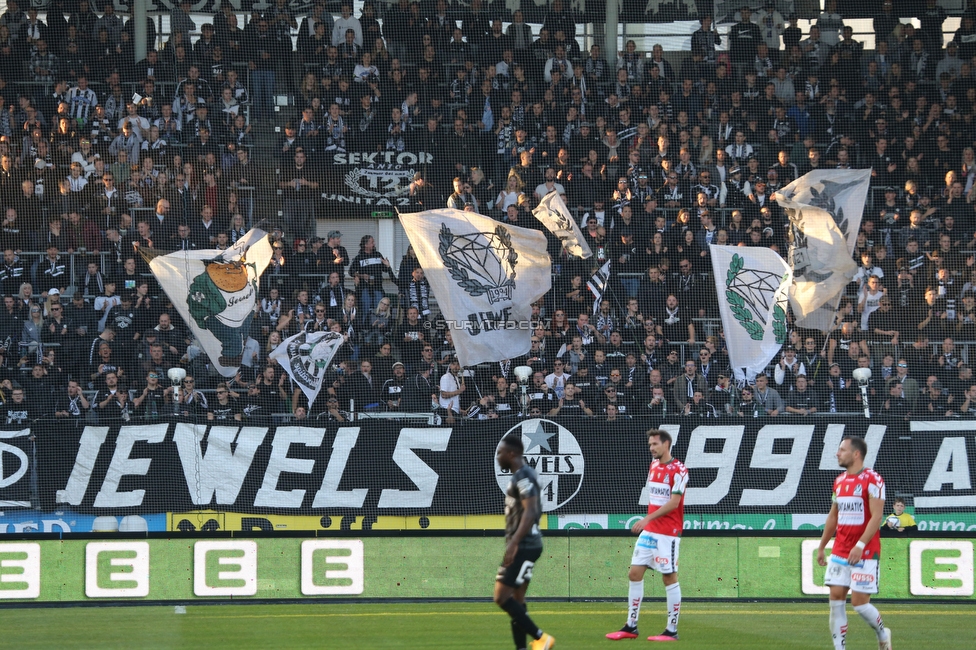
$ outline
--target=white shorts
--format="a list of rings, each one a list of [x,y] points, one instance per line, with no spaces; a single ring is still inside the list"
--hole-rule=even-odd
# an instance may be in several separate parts
[[[851,591],[868,594],[878,594],[879,564],[877,559],[864,560],[853,566],[849,565],[846,560],[835,556],[830,556],[826,570],[824,584],[828,586],[836,586],[849,587]]]
[[[680,537],[670,536],[642,531],[635,545],[631,565],[645,566],[662,574],[670,574],[678,572],[678,562]]]

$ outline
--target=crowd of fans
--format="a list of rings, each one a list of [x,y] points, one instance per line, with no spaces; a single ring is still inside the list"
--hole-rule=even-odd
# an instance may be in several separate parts
[[[582,51],[576,21],[563,0],[553,0],[538,31],[504,7],[400,1],[381,12],[367,1],[357,17],[346,0],[334,16],[323,1],[299,17],[281,0],[241,22],[228,2],[197,32],[186,2],[173,9],[164,45],[136,61],[133,22],[116,15],[110,2],[97,15],[87,2],[53,2],[43,19],[11,0],[0,21],[0,249],[3,422],[22,423],[46,413],[65,418],[187,417],[237,420],[276,413],[343,420],[350,410],[439,411],[447,417],[491,418],[520,412],[597,415],[611,419],[639,414],[776,416],[846,411],[862,407],[851,373],[857,366],[872,366],[871,407],[899,416],[976,414],[976,382],[954,341],[976,341],[976,153],[975,7],[968,8],[955,35],[944,36],[945,11],[932,0],[916,7],[920,28],[895,15],[888,0],[873,21],[876,49],[866,52],[831,0],[805,33],[770,0],[756,12],[744,5],[721,36],[705,11],[685,57],[655,45],[647,55],[629,40],[611,67],[598,44]],[[549,192],[559,192],[576,215],[595,257],[585,261],[567,255],[550,235],[554,288],[534,309],[532,351],[523,358],[461,370],[423,270],[411,251],[394,267],[367,235],[350,256],[337,229],[317,238],[316,222],[340,217],[316,197],[338,181],[331,162],[338,152],[423,151],[427,162],[403,191],[413,211],[454,206],[541,231],[530,210]],[[792,348],[752,385],[736,385],[715,319],[719,316],[707,245],[765,246],[785,254],[792,233],[772,193],[810,170],[872,168],[872,187],[854,252],[860,266],[830,335],[791,329]],[[134,250],[225,248],[245,233],[253,218],[276,209],[278,193],[284,216],[238,377],[219,379]],[[317,401],[311,405],[267,353],[294,332],[330,329],[347,337]],[[596,303],[586,281],[610,259],[610,287]],[[512,376],[517,365],[530,365],[534,373],[526,406]],[[278,121],[275,95],[294,97],[295,119]],[[166,371],[179,365],[191,372],[177,392]],[[277,176],[252,153],[265,138]]]

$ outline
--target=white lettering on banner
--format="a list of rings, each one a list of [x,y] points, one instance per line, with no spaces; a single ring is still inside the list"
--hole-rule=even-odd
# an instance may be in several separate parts
[[[954,490],[971,490],[970,458],[966,448],[966,437],[945,435],[949,432],[970,434],[976,430],[976,422],[967,419],[957,421],[911,421],[910,432],[930,432],[943,434],[939,450],[923,488],[923,492],[949,492],[942,487],[949,483]],[[973,494],[956,495],[950,493],[937,496],[915,495],[915,508],[928,508],[971,507],[974,499]]]
[[[206,427],[178,423],[174,429],[173,439],[177,449],[192,502],[198,505],[209,505],[216,494],[216,503],[221,504],[235,504],[257,449],[266,438],[268,427],[248,427],[216,426],[210,427],[207,437],[207,452],[203,453],[201,444],[207,431]],[[232,447],[236,440],[236,447]]]
[[[130,598],[147,597],[149,593],[149,542],[93,542],[86,544],[85,592],[88,598]],[[122,571],[110,571],[105,577],[99,574],[99,557],[103,554],[112,554],[108,565],[113,568],[128,568]],[[122,582],[124,586],[102,586],[106,577],[109,584]]]
[[[846,426],[842,424],[828,424],[824,433],[823,444],[819,466],[819,470],[831,471],[839,474],[842,468],[837,463],[836,452],[843,438]],[[873,468],[887,428],[885,425],[873,425],[869,425],[864,437],[868,450],[865,466]]]
[[[0,588],[0,599],[34,599],[40,597],[41,573],[40,569],[41,553],[40,543],[5,543],[0,545],[0,582],[4,586]],[[16,573],[11,569],[19,569]]]
[[[81,504],[87,491],[91,477],[99,452],[107,437],[110,427],[98,427],[86,426],[79,441],[79,447],[71,473],[64,489],[56,491],[56,502],[75,505]]]
[[[913,596],[972,596],[974,592],[974,549],[972,541],[920,541],[910,541],[909,550],[910,580],[910,591]],[[938,552],[931,562],[938,567],[951,566],[955,568],[945,571],[935,571],[927,575],[923,574],[924,563],[923,556],[927,552]],[[955,585],[934,585],[935,581],[955,582]]]
[[[253,541],[202,541],[194,543],[194,595],[199,596],[254,596],[257,592],[257,543]],[[208,562],[213,562],[214,556],[219,567],[229,567],[216,573],[216,580],[226,583],[238,583],[212,585],[208,583]]]
[[[19,481],[26,473],[29,467],[29,463],[27,455],[23,450],[15,446],[0,442],[0,488],[8,487]],[[13,457],[17,459],[18,465],[16,470],[10,471],[11,464],[4,461],[5,454]]]
[[[300,444],[310,447],[320,447],[326,430],[319,428],[310,428],[289,426],[277,428],[272,444],[272,449],[261,487],[255,496],[254,503],[255,507],[284,508],[300,508],[306,492],[302,489],[279,491],[277,486],[280,475],[284,473],[311,474],[315,461],[311,459],[297,459],[288,457],[288,450],[292,444]]]
[[[951,484],[953,490],[968,490],[972,489],[968,455],[966,448],[966,439],[962,437],[945,437],[941,442],[938,452],[922,490],[928,492],[940,492],[945,484]],[[971,497],[968,505],[972,505]],[[941,502],[946,498],[938,498]],[[938,507],[936,506],[923,506],[927,507]]]
[[[364,545],[362,540],[308,540],[301,543],[301,591],[303,595],[358,595],[364,592]],[[335,569],[335,565],[345,565],[344,569]],[[334,551],[344,551],[340,555]]]
[[[152,444],[158,444],[165,440],[168,429],[167,423],[141,426],[125,426],[121,428],[116,440],[115,451],[104,480],[93,504],[95,508],[114,508],[133,507],[141,505],[146,491],[139,489],[128,492],[118,492],[118,488],[123,477],[129,475],[138,475],[145,476],[148,472],[151,462],[151,458],[129,458],[133,445],[140,440]]]
[[[322,484],[313,501],[312,507],[316,508],[325,507],[341,507],[362,508],[369,489],[356,489],[348,491],[339,491],[338,487],[347,464],[350,453],[357,441],[360,431],[360,427],[340,427],[337,431],[328,465],[324,474]]]
[[[685,498],[685,505],[713,505],[719,502],[728,494],[745,428],[744,426],[699,426],[692,431],[684,464],[689,470],[710,468],[719,470],[711,485],[701,488],[688,487]],[[721,452],[704,452],[707,440],[722,440],[724,443]]]
[[[414,453],[412,449],[425,449],[441,452],[446,451],[452,432],[452,428],[403,428],[400,433],[393,455],[393,459],[411,481],[417,486],[417,490],[384,489],[381,493],[377,508],[426,508],[431,506],[439,477],[435,471]]]
[[[829,595],[830,591],[829,587],[822,584],[822,577],[819,585],[815,579],[814,570],[815,560],[819,546],[819,540],[804,540],[801,545],[801,590],[803,594],[810,595]],[[826,544],[826,551],[832,549],[834,541],[832,540]],[[829,559],[829,553],[826,554]]]
[[[796,495],[814,430],[814,425],[766,425],[759,430],[753,450],[750,467],[765,469],[787,469],[786,475],[782,483],[772,490],[744,489],[741,495],[739,506],[780,506],[788,504]],[[772,451],[776,439],[793,440],[789,454],[776,454]]]

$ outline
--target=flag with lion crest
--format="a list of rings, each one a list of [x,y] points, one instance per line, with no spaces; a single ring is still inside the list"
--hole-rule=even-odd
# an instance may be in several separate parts
[[[224,377],[232,377],[238,372],[255,307],[259,298],[259,278],[269,263],[272,251],[266,232],[258,228],[253,228],[227,250],[184,250],[152,256],[152,251],[140,250],[154,275],[218,372]]]
[[[531,306],[551,289],[551,264],[544,235],[538,231],[507,225],[473,212],[450,209],[439,209],[424,212],[400,215],[400,220],[430,284],[440,309],[451,330],[459,361],[462,367],[514,358],[528,352],[531,345]]]

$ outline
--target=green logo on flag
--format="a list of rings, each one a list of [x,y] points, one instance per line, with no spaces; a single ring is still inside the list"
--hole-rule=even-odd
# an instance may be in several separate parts
[[[744,268],[744,259],[736,253],[732,258],[727,274],[725,295],[732,313],[741,326],[748,332],[751,339],[761,341],[764,335],[764,324],[755,320],[755,313],[768,313],[772,304],[773,322],[773,331],[777,345],[787,341],[787,332],[784,307],[785,295],[777,299],[776,294],[784,277],[772,272]]]

